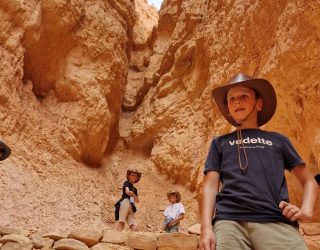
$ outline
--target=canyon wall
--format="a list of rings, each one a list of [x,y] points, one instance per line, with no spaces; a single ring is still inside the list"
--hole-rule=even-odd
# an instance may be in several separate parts
[[[159,22],[154,41],[154,54],[149,58],[150,63],[145,72],[145,87],[149,90],[144,96],[142,103],[133,114],[119,120],[130,120],[131,132],[126,134],[125,139],[130,146],[140,148],[147,153],[160,171],[176,183],[181,183],[191,190],[197,189],[201,180],[202,167],[212,137],[233,130],[222,117],[212,100],[211,89],[225,83],[237,72],[244,72],[250,75],[268,79],[275,87],[278,99],[278,106],[275,116],[263,129],[281,132],[289,137],[314,175],[319,172],[319,123],[320,117],[316,107],[319,96],[319,84],[318,73],[320,52],[317,45],[319,40],[320,10],[318,1],[295,2],[291,1],[280,1],[276,3],[263,1],[164,1],[159,14]],[[299,204],[301,200],[301,187],[288,172],[290,195],[293,202]],[[150,70],[153,71],[153,79],[149,80]],[[316,217],[319,221],[320,212],[318,207]]]

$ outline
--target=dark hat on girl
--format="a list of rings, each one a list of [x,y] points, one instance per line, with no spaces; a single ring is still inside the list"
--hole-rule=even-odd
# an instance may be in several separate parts
[[[227,105],[226,97],[229,90],[234,87],[243,86],[250,88],[256,91],[259,95],[259,97],[263,99],[263,106],[262,110],[258,112],[258,125],[259,127],[265,124],[271,119],[275,112],[277,104],[276,94],[274,89],[270,82],[264,79],[257,78],[253,78],[247,75],[242,73],[238,73],[225,85],[216,88],[212,90],[213,97],[221,112],[227,121],[234,126],[238,126],[237,125],[236,121],[229,115],[229,111]]]
[[[167,193],[168,200],[169,199],[171,194],[172,194],[176,195],[177,199],[178,200],[176,200],[178,204],[181,200],[181,196],[179,192],[177,191],[171,191]]]
[[[10,153],[11,155],[11,150],[4,142],[0,141],[0,150],[1,154],[0,161],[2,161],[9,157]]]
[[[139,182],[139,181],[141,178],[141,172],[140,172],[135,169],[130,169],[128,170],[127,171],[127,176],[126,176],[128,181],[129,181],[129,177],[131,173],[135,173],[137,176],[137,181],[136,179],[135,183]]]

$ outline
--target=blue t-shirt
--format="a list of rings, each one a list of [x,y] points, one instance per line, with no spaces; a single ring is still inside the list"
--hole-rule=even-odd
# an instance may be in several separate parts
[[[248,162],[248,166],[245,170],[241,170],[238,161],[238,142],[236,131],[231,133],[214,138],[211,145],[205,165],[204,175],[209,171],[216,171],[220,173],[220,179],[222,183],[222,187],[216,198],[216,209],[214,221],[219,220],[227,220],[257,222],[273,222],[280,221],[292,224],[282,215],[282,211],[279,207],[279,203],[283,200],[289,202],[287,185],[284,173],[285,169],[290,170],[298,165],[305,164],[300,157],[287,137],[275,132],[269,132],[258,129],[243,129],[242,134],[243,142],[247,156]],[[244,163],[244,156],[242,147],[240,143],[240,150],[242,161]]]

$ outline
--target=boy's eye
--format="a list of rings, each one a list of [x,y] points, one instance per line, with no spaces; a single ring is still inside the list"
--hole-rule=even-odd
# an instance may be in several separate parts
[[[233,102],[237,99],[234,97],[228,97],[227,101],[230,103],[231,102]]]
[[[246,100],[248,97],[249,96],[244,94],[240,96],[240,100]]]
[[[234,103],[236,101],[245,101],[250,97],[246,94],[241,94],[243,95],[235,96],[231,96],[227,98],[227,102],[230,103]]]

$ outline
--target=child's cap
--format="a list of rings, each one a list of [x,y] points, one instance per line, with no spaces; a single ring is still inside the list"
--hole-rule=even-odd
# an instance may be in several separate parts
[[[320,174],[318,174],[314,177],[318,184],[320,185]]]
[[[141,177],[141,172],[139,172],[135,169],[128,169],[127,172],[127,179],[129,182],[129,177],[131,173],[133,173],[137,174],[137,181],[136,179],[135,183],[139,182],[139,181]]]
[[[181,200],[181,196],[179,192],[177,191],[171,191],[167,193],[167,196],[170,201],[170,196],[171,194],[175,194],[177,198],[176,202],[179,203]]]
[[[10,153],[11,155],[11,150],[4,142],[0,141],[0,151],[2,154],[0,158],[0,161],[2,161],[9,157]]]
[[[237,126],[237,124],[229,114],[229,111],[226,102],[227,93],[231,88],[239,86],[244,86],[252,89],[258,92],[259,96],[263,99],[263,109],[258,112],[258,125],[259,127],[265,124],[271,119],[275,112],[277,104],[276,94],[274,89],[270,82],[264,79],[254,78],[242,73],[238,73],[225,85],[216,88],[212,90],[213,97],[221,112],[227,121],[234,126]]]

